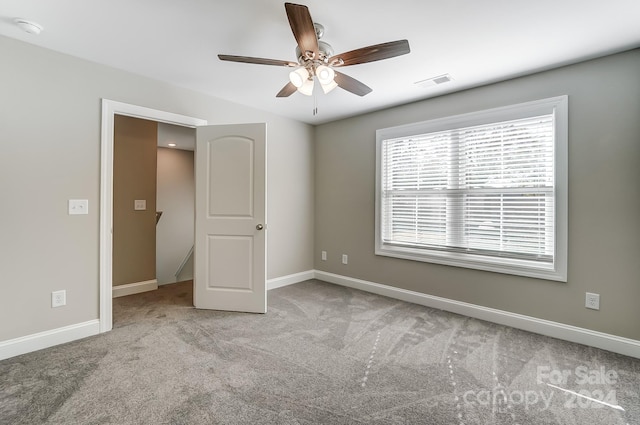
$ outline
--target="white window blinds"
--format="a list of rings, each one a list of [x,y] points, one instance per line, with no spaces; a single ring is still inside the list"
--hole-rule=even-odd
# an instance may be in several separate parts
[[[415,136],[411,138],[384,141],[383,168],[383,240],[388,243],[479,253],[485,255],[534,258],[543,261],[552,261],[554,240],[553,175],[553,121],[551,115],[471,127]]]
[[[549,112],[521,118],[450,128],[442,130],[379,139],[378,158],[378,244],[393,250],[409,249],[416,256],[422,251],[445,255],[463,254],[467,258],[491,258],[499,262],[505,259],[539,264],[544,268],[554,267],[556,248],[556,127],[556,118],[553,108]]]

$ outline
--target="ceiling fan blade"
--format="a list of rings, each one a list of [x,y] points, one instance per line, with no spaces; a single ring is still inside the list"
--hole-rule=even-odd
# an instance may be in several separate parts
[[[254,64],[269,65],[291,67],[295,67],[300,65],[296,63],[289,61],[270,59],[252,57],[240,56],[227,55],[219,54],[218,56],[220,60],[227,61],[246,63]]]
[[[335,75],[334,80],[337,84],[341,88],[355,94],[359,96],[364,96],[372,91],[372,89],[361,82],[349,76],[336,71],[335,70]]]
[[[289,82],[288,84],[284,86],[276,96],[277,97],[287,97],[294,93],[297,89],[296,86]]]
[[[303,56],[307,52],[313,52],[313,58],[317,58],[319,54],[318,42],[313,22],[308,9],[307,6],[290,3],[285,3],[285,7],[288,19],[293,33]]]
[[[410,52],[409,44],[407,40],[399,40],[397,41],[389,42],[370,46],[332,56],[328,61],[333,66],[345,66],[358,64],[376,61],[390,58],[406,54]]]

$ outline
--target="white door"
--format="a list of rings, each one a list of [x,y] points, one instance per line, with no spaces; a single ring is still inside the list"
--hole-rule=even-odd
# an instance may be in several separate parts
[[[195,249],[194,266],[194,304],[196,308],[262,313],[266,311],[266,124],[243,124],[239,125],[207,126],[197,128],[196,157]]]

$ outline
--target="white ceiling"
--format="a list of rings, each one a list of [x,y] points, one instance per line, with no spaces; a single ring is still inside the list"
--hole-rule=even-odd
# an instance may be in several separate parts
[[[326,27],[323,41],[329,42],[337,53],[393,40],[409,39],[411,54],[382,61],[341,68],[342,72],[360,80],[374,90],[362,98],[337,88],[326,96],[316,87],[317,116],[313,116],[314,98],[295,93],[289,98],[275,98],[276,93],[288,82],[288,68],[218,61],[218,53],[295,61],[295,42],[285,14],[284,1],[263,0],[0,0],[0,34],[235,102],[314,124],[326,122],[390,106],[435,96],[608,54],[640,46],[640,0],[392,0],[301,0],[297,2],[308,6],[313,19]],[[45,30],[38,36],[25,33],[13,24],[14,18],[25,18],[41,24]],[[414,82],[449,73],[453,82],[427,88],[418,87]]]

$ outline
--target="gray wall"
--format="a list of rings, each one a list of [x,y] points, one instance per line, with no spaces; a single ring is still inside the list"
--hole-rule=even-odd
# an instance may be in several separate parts
[[[547,319],[640,340],[640,311],[636,304],[640,297],[640,166],[640,54],[638,50],[321,126],[314,129],[308,125],[9,39],[0,36],[0,197],[0,265],[3,295],[0,299],[0,341],[53,329],[98,318],[99,179],[100,171],[100,98],[104,98],[209,120],[209,124],[251,122],[268,122],[268,279],[314,269],[322,270],[481,305]],[[570,145],[569,150],[569,282],[560,283],[374,256],[374,211],[375,129],[548,97],[569,94]],[[67,216],[67,199],[89,199],[89,215]],[[591,311],[584,308],[584,291],[601,293],[601,311]],[[67,289],[67,307],[51,309],[50,291]],[[341,253],[349,253],[349,265],[340,264]],[[320,250],[329,251],[329,261],[320,261]]]
[[[316,128],[315,159],[316,208],[315,247],[315,268],[320,270],[474,304],[503,310],[640,340],[640,163],[640,49],[600,59],[323,125]],[[569,94],[569,232],[568,283],[561,283],[384,257],[374,256],[375,129],[382,128],[550,97]],[[584,308],[585,291],[601,293],[601,311],[592,311]],[[349,265],[342,265],[339,260],[342,253],[349,254]],[[319,253],[325,249],[330,257],[322,262]]]
[[[268,134],[268,260],[267,267],[268,279],[313,269],[313,128],[301,123],[114,69],[47,50],[0,36],[1,67],[0,78],[0,264],[3,295],[0,299],[0,341],[97,319],[99,296],[99,202],[101,98],[108,99],[205,119],[211,124],[251,122],[267,122]],[[89,215],[67,215],[67,199],[89,199]],[[54,309],[50,307],[51,291],[67,290],[67,306]]]
[[[176,282],[176,272],[184,259],[194,245],[194,218],[195,196],[194,151],[158,147],[157,152],[157,210],[164,212],[156,227],[156,273],[159,286],[160,285]],[[193,278],[193,268],[183,271],[188,272],[188,280]],[[195,141],[195,131],[193,131],[193,138]],[[194,265],[191,260],[190,266]]]

